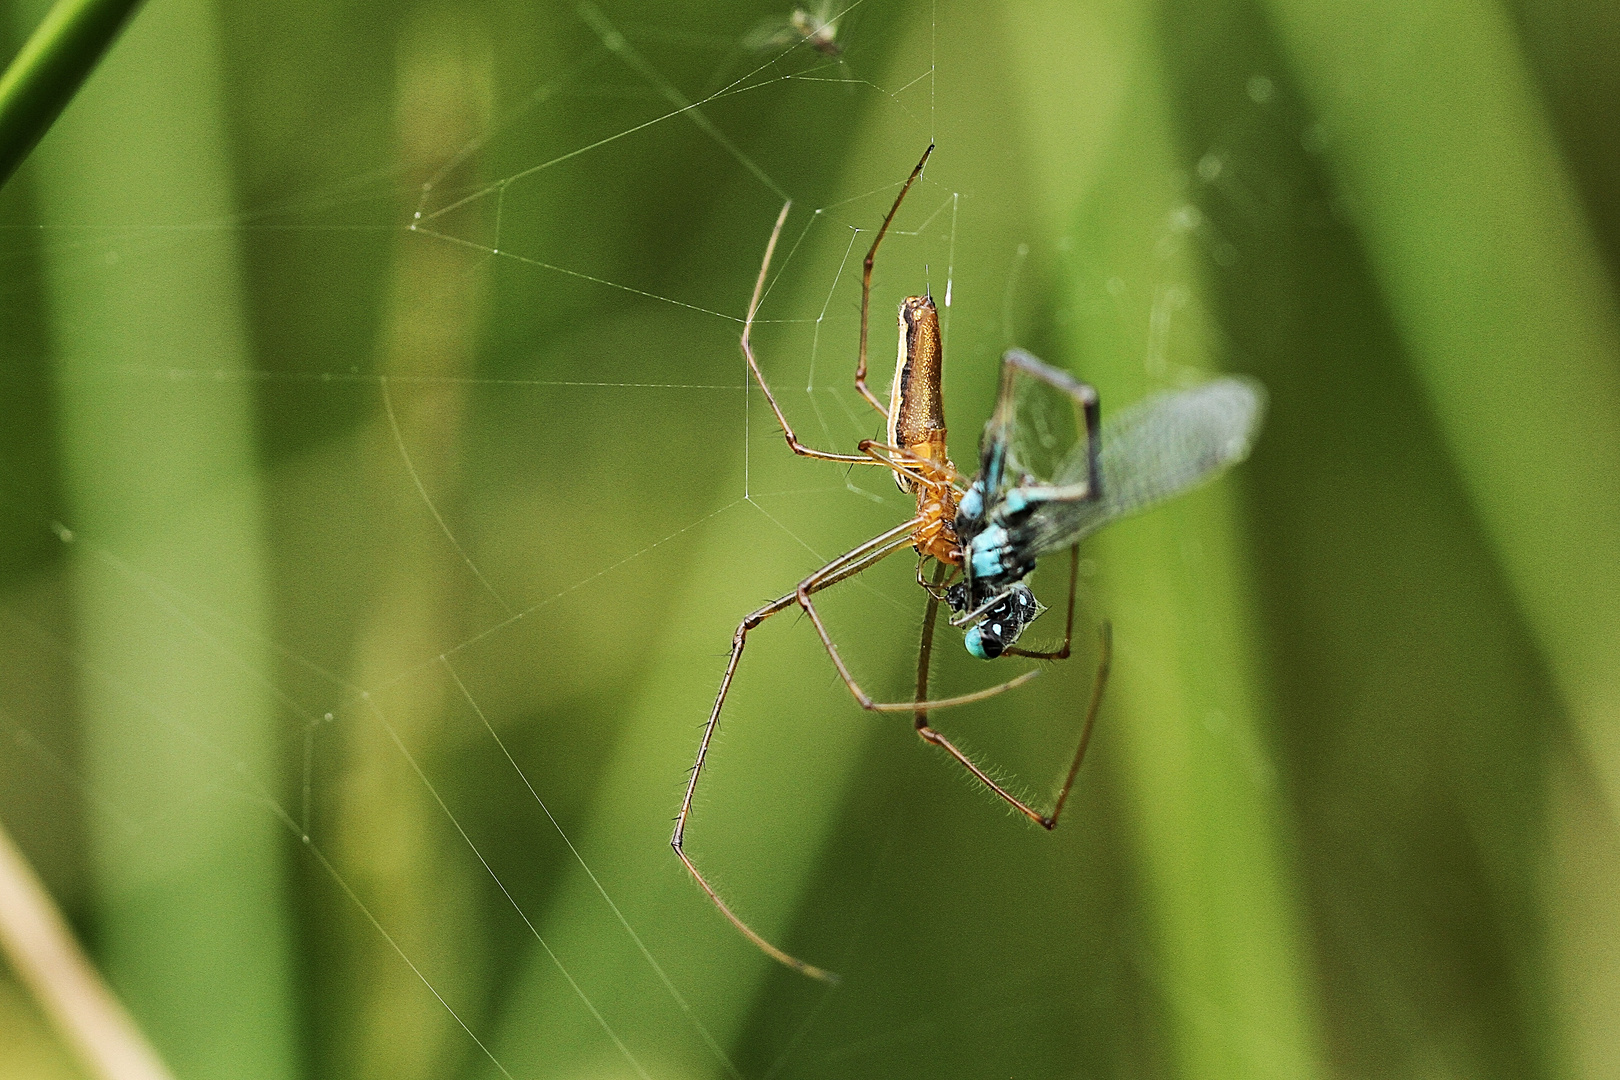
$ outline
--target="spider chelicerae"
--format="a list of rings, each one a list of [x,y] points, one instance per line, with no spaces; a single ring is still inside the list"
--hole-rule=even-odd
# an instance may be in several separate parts
[[[671,846],[702,889],[729,921],[767,955],[808,976],[836,982],[835,974],[796,958],[766,940],[726,905],[683,847],[701,772],[750,631],[771,616],[797,606],[808,617],[843,682],[863,709],[883,713],[911,713],[918,736],[948,753],[993,793],[1046,830],[1054,829],[1086,754],[1111,662],[1111,625],[1102,622],[1098,665],[1074,757],[1050,811],[1043,813],[1015,796],[928,722],[931,710],[977,702],[1018,687],[1039,674],[1038,668],[976,692],[938,699],[926,697],[939,605],[946,604],[970,654],[986,661],[1008,656],[1057,661],[1070,656],[1080,539],[1116,518],[1147,508],[1205,481],[1247,456],[1264,412],[1265,390],[1253,380],[1229,377],[1148,398],[1102,424],[1094,388],[1016,348],[1003,355],[998,399],[981,437],[979,472],[970,480],[958,472],[948,457],[941,386],[943,345],[936,306],[929,295],[907,297],[899,306],[899,351],[887,405],[867,385],[867,346],[873,261],[896,213],[935,149],[930,145],[903,184],[864,259],[856,390],[886,421],[885,440],[861,440],[854,455],[811,448],[797,439],[761,370],[750,339],[769,269],[792,203],[785,203],[771,232],[744,323],[740,347],[794,454],[818,460],[888,468],[901,490],[916,497],[914,516],[836,558],[798,583],[794,590],[745,616],[734,633],[731,651],[675,823]],[[854,680],[811,597],[907,547],[918,554],[917,582],[927,593],[913,700],[877,702]],[[1052,651],[1018,649],[1021,633],[1045,610],[1025,582],[1040,556],[1068,549],[1069,591],[1063,645]],[[1052,438],[1031,421],[1027,400],[1035,387],[1069,401],[1078,437],[1052,461],[1041,449]]]

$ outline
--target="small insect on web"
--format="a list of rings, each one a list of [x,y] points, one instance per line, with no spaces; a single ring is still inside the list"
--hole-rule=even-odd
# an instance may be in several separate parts
[[[908,297],[899,306],[899,351],[887,406],[866,385],[871,275],[875,256],[897,212],[934,150],[931,144],[906,180],[864,259],[856,390],[886,420],[886,440],[861,440],[854,455],[816,449],[799,442],[760,369],[750,338],[767,274],[792,202],[783,205],[767,244],[740,340],[745,359],[794,453],[811,459],[888,467],[902,491],[916,495],[916,514],[830,562],[797,584],[794,590],[747,615],[740,623],[675,823],[670,845],[706,894],[733,925],[773,959],[815,978],[836,982],[835,974],[797,959],[766,940],[728,907],[683,848],[700,775],[750,631],[776,613],[798,606],[809,619],[841,679],[864,710],[913,714],[918,736],[945,751],[1011,807],[1048,830],[1054,828],[1083,761],[1107,681],[1111,650],[1110,624],[1101,624],[1099,661],[1075,756],[1050,812],[1043,814],[1020,800],[927,722],[930,710],[977,702],[1021,686],[1040,673],[1034,669],[980,691],[932,700],[926,694],[938,606],[946,603],[971,655],[988,660],[1009,656],[1057,661],[1070,655],[1080,540],[1106,523],[1154,505],[1206,481],[1247,456],[1264,414],[1265,389],[1251,379],[1227,378],[1148,398],[1103,425],[1094,388],[1016,348],[1003,355],[998,400],[981,436],[979,472],[967,481],[948,459],[941,385],[943,350],[937,311],[930,295]],[[917,581],[927,594],[914,700],[894,703],[875,701],[854,680],[811,597],[907,547],[918,553]],[[1062,646],[1050,652],[1022,651],[1015,643],[1044,609],[1025,582],[1041,556],[1067,547],[1070,554],[1068,613]],[[1072,413],[1070,435],[1038,404],[1055,399]]]
[[[836,40],[838,29],[838,16],[833,14],[831,0],[822,0],[811,9],[796,7],[787,18],[767,19],[756,27],[744,40],[744,48],[753,51],[773,51],[805,43],[829,58],[839,58],[844,51]]]

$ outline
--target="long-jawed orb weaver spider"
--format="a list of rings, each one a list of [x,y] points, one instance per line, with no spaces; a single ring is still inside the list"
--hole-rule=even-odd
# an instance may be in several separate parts
[[[1007,790],[928,722],[929,711],[983,700],[1025,684],[1039,673],[1035,669],[983,690],[941,699],[926,698],[938,604],[945,602],[970,654],[987,661],[1004,655],[1056,661],[1070,656],[1080,539],[1109,522],[1190,489],[1246,457],[1264,412],[1265,390],[1253,380],[1225,378],[1148,399],[1100,426],[1098,396],[1092,387],[1016,348],[1004,354],[997,403],[981,437],[979,473],[967,482],[948,459],[941,390],[942,342],[936,308],[929,295],[908,297],[899,306],[899,353],[887,407],[866,385],[871,273],[876,252],[906,195],[935,149],[930,145],[903,185],[864,259],[856,389],[886,421],[886,441],[862,440],[855,455],[813,449],[797,439],[759,367],[750,338],[769,268],[792,202],[783,205],[768,241],[740,338],[743,354],[793,453],[822,461],[887,466],[901,490],[916,496],[916,514],[813,572],[789,593],[745,616],[734,633],[731,652],[676,819],[670,845],[699,885],[727,919],[767,955],[811,977],[836,982],[834,973],[799,960],[769,942],[730,909],[683,848],[698,781],[749,632],[773,615],[796,606],[806,614],[842,680],[863,709],[912,714],[918,736],[945,751],[1012,808],[1049,831],[1055,827],[1089,745],[1111,665],[1111,626],[1101,624],[1099,662],[1077,749],[1050,813],[1042,814]],[[914,700],[896,703],[874,701],[852,677],[811,597],[909,546],[919,554],[917,581],[927,591]],[[1024,582],[1041,555],[1067,547],[1070,553],[1069,598],[1063,645],[1054,651],[1034,652],[1015,647],[1024,629],[1045,610]],[[1071,402],[1078,436],[1059,462],[1043,470],[1035,465],[1040,439],[1030,439],[1022,402],[1037,383]],[[929,559],[937,565],[930,580],[922,572]]]

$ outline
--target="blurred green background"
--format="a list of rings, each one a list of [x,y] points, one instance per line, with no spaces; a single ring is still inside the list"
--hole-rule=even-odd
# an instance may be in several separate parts
[[[783,4],[150,1],[0,200],[0,815],[178,1077],[1620,1077],[1620,140],[1620,4],[1558,0],[1139,0],[1022,4],[865,0],[838,21],[842,57],[744,47]],[[863,247],[928,141],[939,147],[877,263],[872,352],[884,383],[895,302],[926,284],[948,298],[946,394],[955,460],[970,464],[1002,349],[1018,344],[1096,384],[1107,410],[1224,369],[1261,378],[1272,407],[1254,458],[1218,484],[1086,543],[1078,655],[1020,691],[937,719],[1032,797],[1056,790],[1089,692],[1096,622],[1114,621],[1115,674],[1069,816],[1050,836],[1009,815],[895,718],[860,712],[807,627],[787,614],[754,633],[701,789],[688,847],[746,919],[789,950],[845,976],[833,990],[771,964],[722,921],[667,849],[668,830],[737,619],[832,557],[905,518],[906,502],[885,477],[792,458],[745,378],[736,335],[773,217],[794,199],[757,339],[764,368],[805,440],[845,451],[878,430],[851,387]],[[826,595],[825,613],[862,682],[889,700],[907,696],[923,606],[905,555]],[[0,978],[0,1076],[77,1076],[66,1047],[11,976]],[[965,659],[945,635],[935,688],[955,693],[1010,674]],[[40,0],[0,0],[7,57],[44,14]],[[1036,574],[1048,604],[1062,597],[1062,565]]]

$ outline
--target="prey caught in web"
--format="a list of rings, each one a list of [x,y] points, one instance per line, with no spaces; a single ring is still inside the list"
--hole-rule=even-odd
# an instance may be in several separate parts
[[[1042,812],[1018,798],[928,722],[931,710],[977,702],[1019,687],[1040,673],[1037,668],[973,693],[931,700],[926,695],[938,606],[945,603],[970,655],[986,660],[1013,657],[1059,661],[1070,656],[1080,540],[1113,520],[1151,507],[1210,479],[1247,456],[1263,417],[1265,390],[1251,379],[1225,378],[1148,398],[1101,424],[1099,398],[1092,387],[1018,349],[1004,354],[997,402],[981,436],[979,472],[969,480],[948,459],[941,384],[943,353],[938,313],[930,295],[907,297],[899,306],[899,354],[887,404],[867,386],[867,347],[872,268],[879,245],[934,149],[931,144],[904,183],[865,257],[855,389],[886,421],[886,439],[859,441],[855,454],[821,450],[802,444],[783,413],[759,366],[750,337],[770,265],[792,203],[783,206],[767,244],[740,340],[745,357],[794,454],[813,459],[888,468],[901,490],[916,498],[915,515],[838,557],[741,621],[675,823],[670,844],[702,889],[731,923],[769,956],[809,976],[835,982],[835,974],[800,960],[772,944],[734,913],[696,866],[683,846],[698,782],[749,632],[771,616],[797,606],[812,624],[841,679],[862,708],[881,713],[911,713],[919,737],[943,750],[1011,807],[1049,831],[1055,827],[1084,759],[1107,681],[1112,647],[1109,623],[1101,624],[1099,662],[1074,758],[1050,811]],[[918,555],[917,582],[927,595],[913,700],[877,702],[854,679],[811,598],[908,547]],[[1064,640],[1056,651],[1026,651],[1016,643],[1045,609],[1026,582],[1041,555],[1069,551],[1069,588]]]

